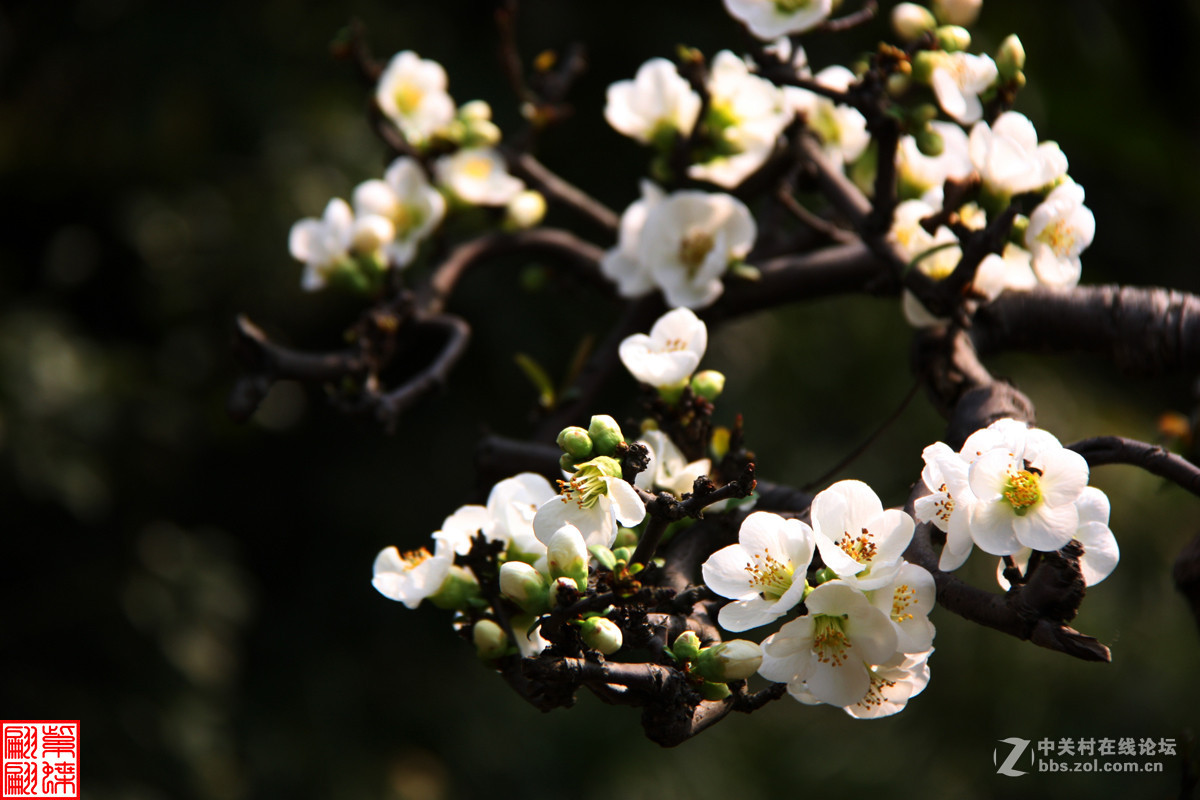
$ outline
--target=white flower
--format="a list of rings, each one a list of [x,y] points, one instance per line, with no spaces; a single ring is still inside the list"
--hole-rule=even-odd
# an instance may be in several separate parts
[[[695,479],[699,476],[708,474],[711,468],[711,461],[707,458],[688,463],[682,452],[661,430],[650,430],[643,434],[641,441],[648,449],[650,459],[649,468],[637,475],[635,485],[648,491],[656,487],[669,491],[677,497],[692,491]]]
[[[1058,550],[1070,541],[1078,527],[1079,514],[1075,504],[1087,484],[1089,472],[1087,462],[1077,453],[1066,449],[1049,433],[1036,430],[1021,431],[1010,423],[1002,432],[1003,446],[986,450],[974,460],[969,471],[970,486],[978,501],[971,506],[970,526],[972,537],[979,548],[994,555],[1009,555],[1025,547],[1046,551]]]
[[[965,562],[973,548],[969,525],[970,507],[975,498],[970,489],[968,478],[969,461],[944,443],[938,442],[925,448],[922,454],[925,464],[921,478],[932,492],[914,502],[914,515],[919,522],[932,522],[947,535],[937,568],[942,571],[953,571]]]
[[[656,184],[644,179],[641,183],[642,197],[630,205],[623,213],[620,222],[618,244],[606,252],[599,263],[602,273],[617,284],[618,293],[623,297],[636,297],[651,292],[655,287],[653,276],[640,260],[639,253],[640,238],[647,218],[652,208],[664,198],[665,194]]]
[[[674,64],[663,58],[653,58],[640,67],[634,80],[619,81],[609,86],[604,116],[611,126],[619,132],[643,143],[654,143],[666,133],[690,134],[698,116],[701,104],[700,97],[679,74]]]
[[[1025,291],[1036,287],[1038,280],[1032,267],[1031,254],[1024,249],[1009,243],[1004,248],[1003,255],[988,254],[979,265],[972,285],[977,292],[989,301],[993,300],[1006,290]]]
[[[649,334],[637,333],[625,338],[620,344],[618,353],[622,362],[637,381],[657,388],[679,386],[690,378],[705,353],[707,342],[707,327],[689,308],[677,308],[661,316],[653,325]]]
[[[526,472],[498,482],[489,493],[486,508],[487,518],[482,527],[483,533],[489,540],[506,542],[515,555],[535,556],[544,553],[545,547],[536,537],[533,528],[533,520],[538,508],[556,496],[556,492],[547,479],[539,474]]]
[[[305,263],[301,286],[308,291],[314,291],[324,287],[329,276],[341,263],[348,259],[354,236],[354,217],[350,206],[340,198],[330,200],[321,219],[305,218],[293,224],[289,236],[289,251],[294,258]]]
[[[986,90],[998,77],[998,70],[994,61],[987,55],[976,55],[964,52],[947,53],[938,51],[930,54],[934,57],[930,81],[939,104],[950,117],[963,124],[975,123],[981,119],[983,108],[978,95]]]
[[[383,548],[374,561],[372,585],[385,597],[403,603],[410,609],[415,609],[422,600],[437,593],[450,573],[454,558],[453,546],[443,540],[438,540],[433,555],[425,547],[401,554],[395,546]]]
[[[489,525],[489,514],[484,506],[472,504],[462,506],[445,519],[440,530],[434,532],[433,538],[439,542],[444,541],[451,546],[457,554],[466,555],[470,551],[473,538]]]
[[[524,183],[508,173],[503,159],[492,147],[462,149],[451,155],[444,156],[436,161],[435,170],[438,182],[463,202],[474,205],[495,206],[504,206],[524,189]]]
[[[731,195],[696,191],[679,191],[651,207],[639,239],[639,260],[664,294],[668,305],[674,307],[701,308],[712,304],[723,292],[722,276],[732,261],[744,258],[753,245],[756,235],[755,222],[746,206]]]
[[[1079,525],[1073,538],[1083,546],[1083,552],[1078,561],[1085,586],[1093,586],[1103,581],[1113,570],[1119,561],[1119,549],[1116,539],[1108,525],[1111,504],[1104,492],[1088,485],[1075,503],[1079,516]],[[1024,548],[1011,556],[1015,566],[1024,572],[1028,565],[1032,550]],[[1002,559],[997,565],[997,582],[1006,592],[1011,586],[1003,574],[1006,565]]]
[[[1041,189],[1067,173],[1067,158],[1054,142],[1038,143],[1036,130],[1030,121],[1021,113],[1009,111],[1000,115],[990,127],[984,122],[975,123],[968,140],[970,157],[986,188],[995,193],[1011,195]]]
[[[905,653],[918,653],[931,648],[935,628],[927,618],[936,601],[936,586],[933,576],[922,567],[903,561],[900,571],[890,583],[867,594],[872,604],[890,618],[897,634],[897,651]]]
[[[725,0],[725,6],[729,14],[744,23],[754,36],[767,42],[782,35],[803,33],[816,27],[827,19],[832,10],[833,0]]]
[[[455,103],[446,90],[447,78],[445,71],[437,62],[421,58],[411,51],[403,51],[393,56],[378,81],[375,96],[378,105],[385,115],[395,123],[409,142],[416,146],[421,145],[452,122],[455,116]]]
[[[1056,187],[1032,213],[1024,240],[1032,255],[1032,267],[1041,283],[1054,288],[1071,288],[1078,284],[1081,272],[1080,253],[1091,244],[1095,233],[1095,220],[1091,211],[1083,205],[1084,187],[1072,182],[1067,182]]]
[[[402,156],[391,163],[383,180],[370,180],[359,185],[354,191],[354,206],[359,215],[374,215],[387,219],[393,227],[394,239],[385,248],[390,261],[397,266],[404,266],[411,262],[419,244],[441,221],[445,212],[445,201],[442,195],[430,185],[420,164],[414,159]]]
[[[908,135],[901,138],[897,152],[897,166],[901,180],[921,193],[936,187],[942,187],[947,179],[961,179],[969,175],[973,169],[968,151],[968,135],[956,124],[933,120],[928,126],[942,139],[943,147],[940,155],[928,156],[920,152],[915,137]]]
[[[806,615],[787,623],[762,642],[763,662],[758,673],[770,680],[788,683],[788,692],[805,702],[817,701],[843,707],[863,701],[872,686],[870,666],[888,662],[896,654],[897,634],[888,615],[873,606],[862,592],[840,581],[829,581],[818,586],[805,599]]]
[[[814,551],[813,531],[809,526],[796,519],[786,519],[768,512],[755,512],[746,517],[739,531],[739,541],[712,554],[702,565],[703,582],[714,592],[734,600],[721,608],[717,618],[721,626],[730,631],[741,631],[767,624],[781,616],[801,602],[807,585],[805,576]]]
[[[798,87],[785,87],[784,92],[790,106],[797,112],[804,114],[807,126],[817,134],[823,143],[825,153],[830,162],[839,168],[858,159],[870,144],[870,135],[866,129],[866,120],[858,110],[843,104],[835,104],[833,100]],[[815,82],[830,89],[844,91],[858,79],[847,67],[834,65],[826,68],[813,77]]]
[[[538,540],[548,545],[554,534],[565,525],[572,525],[579,530],[587,545],[600,545],[611,547],[616,538],[619,523],[628,527],[640,523],[645,515],[645,507],[635,490],[625,481],[606,473],[594,460],[578,465],[577,470],[568,481],[560,481],[561,493],[540,506],[534,517],[533,524],[534,532]]]
[[[887,241],[891,244],[902,261],[910,263],[916,260],[916,268],[935,280],[941,280],[952,273],[961,259],[961,249],[953,232],[947,226],[941,226],[931,235],[921,224],[921,220],[935,213],[935,209],[923,200],[907,200],[896,206],[892,225],[887,235]]]
[[[825,565],[849,586],[866,591],[887,585],[896,577],[903,563],[902,555],[911,540],[914,529],[913,519],[905,512],[895,509],[884,510],[878,497],[868,485],[859,481],[846,480],[835,483],[814,498],[811,508],[811,519],[817,548]]]
[[[711,182],[726,188],[734,188],[763,164],[773,151],[778,136],[792,119],[793,113],[787,104],[784,92],[772,83],[750,73],[745,62],[729,51],[721,51],[713,59],[707,86],[710,96],[710,108],[705,122],[718,141],[718,154],[704,163],[693,164],[687,172],[690,177]]]
[[[869,719],[892,715],[902,710],[910,698],[919,694],[927,686],[930,676],[928,661],[932,649],[922,653],[910,654],[897,654],[887,664],[870,667],[870,686],[865,696],[857,702],[844,707],[845,712],[854,718]]]

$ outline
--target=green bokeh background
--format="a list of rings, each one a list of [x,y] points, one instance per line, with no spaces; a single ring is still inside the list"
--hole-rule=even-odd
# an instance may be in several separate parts
[[[244,311],[281,339],[305,348],[333,347],[358,308],[353,298],[304,294],[285,246],[289,225],[382,170],[384,155],[362,119],[366,94],[348,66],[328,58],[328,43],[351,16],[361,17],[380,56],[407,48],[446,64],[455,99],[488,98],[503,130],[520,120],[496,60],[490,2],[177,2],[84,0],[0,5],[0,507],[4,513],[0,570],[0,717],[82,719],[84,796],[96,798],[181,798],[756,797],[883,790],[891,797],[1178,796],[1186,758],[1196,758],[1200,637],[1168,575],[1175,553],[1200,527],[1197,500],[1127,467],[1097,469],[1092,481],[1110,493],[1123,559],[1115,575],[1090,593],[1076,624],[1113,647],[1112,665],[1083,664],[976,627],[940,610],[931,685],[902,715],[870,723],[784,700],[665,752],[642,738],[635,713],[582,697],[577,708],[541,715],[480,667],[437,610],[408,611],[381,598],[369,585],[371,559],[383,545],[417,546],[475,491],[473,444],[483,432],[519,436],[529,429],[535,398],[511,358],[525,351],[560,375],[581,336],[603,332],[620,311],[569,283],[522,289],[515,262],[472,275],[453,308],[477,323],[472,349],[444,392],[415,408],[394,436],[336,414],[294,385],[280,385],[249,425],[229,422],[223,400],[236,372],[228,346],[233,315]],[[988,0],[975,37],[985,50],[1016,30],[1028,49],[1030,84],[1017,105],[1063,147],[1098,219],[1097,241],[1084,257],[1084,281],[1200,287],[1196,250],[1200,164],[1200,3]],[[908,329],[894,300],[853,297],[756,314],[714,334],[706,364],[730,377],[717,413],[727,421],[741,411],[764,478],[801,485],[825,471],[891,411],[908,389]],[[601,123],[604,87],[683,41],[711,54],[744,41],[718,2],[530,2],[523,4],[519,34],[526,57],[579,40],[589,45],[591,67],[572,95],[577,113],[545,138],[542,160],[618,210],[634,200],[646,153]],[[1043,425],[1067,441],[1107,432],[1154,440],[1157,414],[1194,407],[1193,375],[1132,382],[1092,357],[1009,355],[989,363],[1031,394]],[[1163,776],[996,775],[992,759],[1000,738],[1173,737],[1182,755],[1164,758]],[[919,473],[921,447],[941,437],[942,421],[918,399],[850,471],[896,504]],[[882,21],[843,40],[814,36],[808,49],[814,67],[846,62],[880,36]],[[632,380],[622,376],[596,411],[632,414]],[[993,566],[977,553],[965,573],[986,586]]]

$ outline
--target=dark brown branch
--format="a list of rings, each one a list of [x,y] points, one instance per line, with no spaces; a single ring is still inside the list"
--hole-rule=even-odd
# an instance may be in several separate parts
[[[827,20],[819,26],[818,30],[828,33],[839,33],[867,23],[874,19],[878,12],[878,5],[876,0],[867,0],[863,7],[857,11],[853,12],[842,17]]]
[[[1041,289],[1025,292],[1007,292],[977,311],[971,333],[980,353],[987,354],[1009,350],[1052,351],[1082,351],[1103,354],[1124,371],[1141,375],[1200,369],[1200,297],[1170,289],[1111,286],[1080,286],[1070,290]]]
[[[1118,436],[1101,436],[1074,443],[1068,447],[1083,456],[1092,467],[1109,464],[1127,464],[1139,467],[1148,472],[1171,481],[1191,493],[1200,496],[1200,467],[1160,446]]]
[[[600,275],[598,266],[604,250],[566,231],[549,228],[536,228],[512,233],[492,233],[464,243],[455,248],[437,268],[426,287],[420,290],[417,305],[428,313],[440,312],[457,285],[468,270],[487,259],[517,253],[532,257],[547,256],[576,269],[597,287],[611,291],[611,284]]]
[[[677,500],[669,493],[660,493],[654,497],[638,490],[647,501],[647,512],[651,519],[629,563],[646,565],[653,557],[667,525],[671,522],[686,518],[701,518],[704,508],[727,499],[748,497],[755,489],[754,465],[750,462],[739,477],[717,489],[706,475],[697,477],[693,486],[693,493],[684,500]]]
[[[600,202],[559,176],[544,165],[530,153],[507,153],[510,169],[517,176],[522,178],[544,194],[549,199],[575,211],[612,235],[616,235],[619,225],[619,215]]]
[[[447,336],[445,344],[428,366],[396,388],[378,394],[374,399],[374,412],[377,419],[384,424],[388,432],[393,432],[401,414],[427,394],[445,385],[450,372],[465,353],[470,336],[470,327],[463,319],[452,315],[442,314],[420,319],[419,326],[441,329]]]

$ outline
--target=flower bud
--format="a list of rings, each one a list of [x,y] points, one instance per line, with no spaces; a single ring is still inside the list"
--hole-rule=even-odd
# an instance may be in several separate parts
[[[587,431],[577,426],[570,426],[562,430],[556,440],[559,447],[568,455],[577,461],[591,458],[593,451],[593,443]]]
[[[481,100],[473,100],[464,104],[459,108],[458,115],[460,118],[469,123],[491,120],[492,114],[491,108],[487,101]]]
[[[518,561],[507,561],[500,567],[499,580],[501,592],[524,610],[535,614],[544,612],[548,607],[548,587],[545,577],[532,565]]]
[[[932,5],[934,16],[944,25],[969,26],[973,24],[979,16],[982,5],[982,0],[933,0]]]
[[[580,626],[581,637],[588,646],[606,655],[610,655],[620,650],[623,644],[623,633],[617,625],[607,618],[597,616],[583,620]]]
[[[941,155],[944,150],[944,139],[938,132],[929,127],[924,127],[915,133],[914,138],[919,151],[925,156],[934,157]]]
[[[965,28],[955,25],[944,25],[935,30],[935,36],[941,48],[947,52],[956,52],[969,50],[971,43],[971,35]]]
[[[562,577],[554,580],[551,584],[548,592],[552,607],[559,607],[568,606],[576,602],[580,596],[580,591],[575,581],[568,577]]]
[[[903,2],[894,7],[891,16],[891,22],[893,29],[902,41],[907,43],[915,41],[921,37],[925,32],[933,30],[937,24],[933,14],[923,6],[909,2]]]
[[[676,658],[682,661],[694,661],[699,655],[701,651],[700,644],[700,640],[697,634],[692,631],[684,631],[675,641],[671,648]]]
[[[354,222],[352,230],[351,250],[357,253],[367,255],[375,253],[388,244],[392,242],[395,237],[395,231],[393,223],[387,218],[374,214],[369,214],[357,218]]]
[[[430,602],[439,608],[450,610],[464,610],[480,600],[480,589],[478,583],[472,573],[465,568],[454,565],[436,593],[429,597]]]
[[[1025,67],[1026,56],[1022,43],[1016,34],[1011,34],[1001,42],[995,61],[1000,77],[1005,80],[1014,79]]]
[[[713,370],[705,370],[692,377],[691,388],[694,394],[711,402],[715,401],[722,393],[725,383],[725,376],[720,372]]]
[[[911,75],[913,80],[918,83],[927,84],[931,82],[933,72],[945,57],[945,54],[938,51],[920,50],[912,56],[912,68]],[[920,116],[914,113],[914,118],[920,120]],[[934,107],[935,118],[937,113]]]
[[[547,208],[544,196],[536,190],[524,190],[515,195],[507,204],[505,221],[510,227],[518,229],[525,229],[533,227],[540,223],[544,218]]]
[[[695,660],[693,668],[696,673],[707,680],[721,682],[746,679],[757,671],[762,661],[762,652],[760,646],[752,641],[736,639],[702,649]]]
[[[613,546],[614,548],[627,547],[635,547],[639,540],[639,536],[637,531],[626,527],[620,526],[615,540]]]
[[[578,461],[570,455],[564,452],[560,457],[559,462],[560,468],[565,472],[571,473],[576,471]]]
[[[488,619],[482,619],[475,624],[471,633],[478,657],[484,660],[492,660],[504,656],[508,643],[508,637],[502,628],[495,621]]]
[[[579,591],[585,591],[587,586],[589,553],[583,538],[578,529],[571,525],[565,525],[553,534],[547,549],[548,567],[551,577],[555,579],[567,577],[574,581]]]
[[[476,122],[470,124],[466,136],[471,146],[492,146],[498,143],[502,137],[500,129],[491,121],[485,120]]]
[[[603,456],[611,456],[615,451],[617,445],[625,440],[619,426],[614,418],[608,415],[596,415],[591,418],[589,426],[588,433],[592,440],[594,452]],[[619,474],[613,477],[621,477]]]
[[[700,693],[704,700],[715,701],[723,700],[733,693],[726,684],[722,682],[717,682],[705,681],[700,688]]]

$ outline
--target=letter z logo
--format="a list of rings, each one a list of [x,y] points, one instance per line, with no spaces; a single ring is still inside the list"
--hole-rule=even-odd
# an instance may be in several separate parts
[[[997,768],[997,774],[1014,777],[1026,774],[1023,770],[1014,769],[1014,766],[1023,754],[1031,742],[1020,738],[1012,737],[998,741],[1004,744],[1008,744],[1012,748],[1005,760]],[[993,764],[997,763],[999,747],[993,750]],[[1032,752],[1030,758],[1032,763]]]

